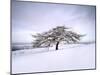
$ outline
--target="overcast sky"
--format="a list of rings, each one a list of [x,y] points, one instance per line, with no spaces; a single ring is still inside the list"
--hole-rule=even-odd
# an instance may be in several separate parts
[[[70,27],[75,31],[82,34],[86,34],[86,36],[81,40],[84,41],[95,40],[95,6],[85,6],[75,5],[59,4],[43,3],[26,2],[15,1],[13,0],[12,3],[12,42],[32,42],[33,40],[32,41],[32,36],[30,35],[43,32],[48,31],[48,30],[53,28],[53,27],[65,25],[66,27]]]

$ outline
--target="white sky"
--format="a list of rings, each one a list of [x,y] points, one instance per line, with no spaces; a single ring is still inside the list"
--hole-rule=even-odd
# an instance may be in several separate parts
[[[59,4],[42,3],[28,2],[22,2],[13,0],[12,3],[12,42],[31,42],[33,41],[32,38],[31,34],[39,33],[47,31],[50,29],[54,28],[53,27],[64,25],[67,27],[71,27],[72,29],[78,33],[82,34],[86,34],[86,36],[81,40],[84,41],[95,40],[95,6],[85,6],[75,5]]]

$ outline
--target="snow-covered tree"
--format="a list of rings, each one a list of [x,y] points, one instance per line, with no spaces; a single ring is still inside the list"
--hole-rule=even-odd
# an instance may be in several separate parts
[[[54,44],[56,45],[56,50],[58,50],[59,43],[64,42],[64,41],[68,43],[76,43],[80,41],[80,38],[84,35],[81,35],[77,33],[70,30],[71,29],[64,26],[57,26],[57,27],[50,30],[46,32],[40,33],[39,33],[36,35],[32,35],[35,39],[33,43],[33,47],[38,47],[45,46],[49,47]]]

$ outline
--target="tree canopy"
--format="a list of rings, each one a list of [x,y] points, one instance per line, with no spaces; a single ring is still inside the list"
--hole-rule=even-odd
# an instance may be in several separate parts
[[[64,26],[57,26],[57,27],[50,30],[46,32],[40,33],[35,34],[37,35],[32,35],[34,39],[35,38],[34,42],[33,43],[33,47],[37,47],[46,46],[48,47],[54,44],[56,44],[56,50],[58,50],[58,47],[59,43],[63,42],[70,43],[76,43],[80,41],[82,39],[80,39],[83,35],[77,33],[70,30],[71,29]]]

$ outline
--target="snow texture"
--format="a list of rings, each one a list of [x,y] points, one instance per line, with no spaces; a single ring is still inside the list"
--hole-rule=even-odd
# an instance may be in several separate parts
[[[93,44],[82,44],[62,45],[59,46],[59,50],[55,50],[54,48],[56,47],[45,48],[41,48],[29,49],[24,50],[12,51],[12,73],[14,74],[19,73],[23,73],[38,72],[56,71],[67,70],[71,70],[86,69],[94,69],[95,67],[95,43],[91,43]]]

